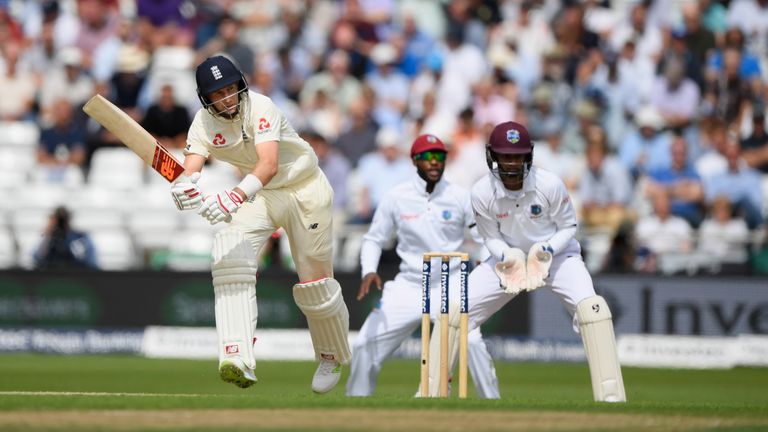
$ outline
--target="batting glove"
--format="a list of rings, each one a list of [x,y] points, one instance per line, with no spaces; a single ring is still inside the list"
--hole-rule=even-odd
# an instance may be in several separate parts
[[[203,199],[201,189],[196,185],[201,175],[198,171],[189,176],[181,176],[171,187],[171,195],[178,210],[193,210],[198,208],[201,206]]]
[[[231,190],[226,190],[216,195],[213,195],[205,198],[202,205],[198,211],[199,214],[209,221],[212,226],[220,222],[227,222],[231,221],[232,214],[236,212],[238,208],[242,205],[243,201],[239,194]]]

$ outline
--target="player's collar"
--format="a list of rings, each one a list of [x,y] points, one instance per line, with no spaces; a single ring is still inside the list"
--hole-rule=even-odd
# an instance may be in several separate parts
[[[531,167],[530,171],[523,181],[523,187],[521,190],[521,197],[528,193],[531,193],[535,191],[535,182],[534,180],[536,171],[536,167]],[[508,196],[508,191],[505,187],[501,180],[496,177],[492,174],[489,174],[491,181],[492,186],[494,190],[494,195],[498,198],[504,197]]]
[[[431,195],[426,192],[427,182],[418,175],[418,173],[414,173],[412,183],[419,195],[426,196]],[[446,187],[447,184],[443,176],[436,184],[432,193],[432,194],[436,194]]]

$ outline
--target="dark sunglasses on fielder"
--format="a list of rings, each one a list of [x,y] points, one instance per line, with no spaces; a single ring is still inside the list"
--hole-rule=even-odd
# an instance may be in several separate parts
[[[443,162],[446,160],[447,154],[446,152],[438,151],[426,151],[421,153],[416,154],[412,157],[416,160],[421,160],[430,161],[435,160],[439,162]]]

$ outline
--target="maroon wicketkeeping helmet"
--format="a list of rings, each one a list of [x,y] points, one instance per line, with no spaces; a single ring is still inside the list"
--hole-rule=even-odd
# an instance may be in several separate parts
[[[503,177],[518,177],[523,180],[530,170],[532,164],[533,150],[533,144],[526,128],[522,124],[510,121],[499,124],[494,128],[486,145],[486,157],[487,163],[493,174],[500,178]],[[498,161],[498,154],[522,154],[527,155],[522,167],[500,167]]]

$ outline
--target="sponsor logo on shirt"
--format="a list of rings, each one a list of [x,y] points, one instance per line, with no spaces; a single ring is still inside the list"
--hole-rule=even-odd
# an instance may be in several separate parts
[[[270,131],[271,126],[268,120],[267,119],[263,117],[259,119],[258,126],[258,134],[262,134]]]
[[[419,215],[417,214],[400,214],[400,219],[405,221],[414,220],[419,218]]]
[[[216,146],[222,146],[226,144],[226,140],[222,134],[221,133],[217,133],[214,137],[212,141],[213,145]]]
[[[449,210],[445,210],[442,212],[442,216],[443,220],[450,220],[452,216],[451,212]]]
[[[503,213],[497,213],[496,216],[497,219],[504,219],[509,217],[509,212],[505,212]]]

